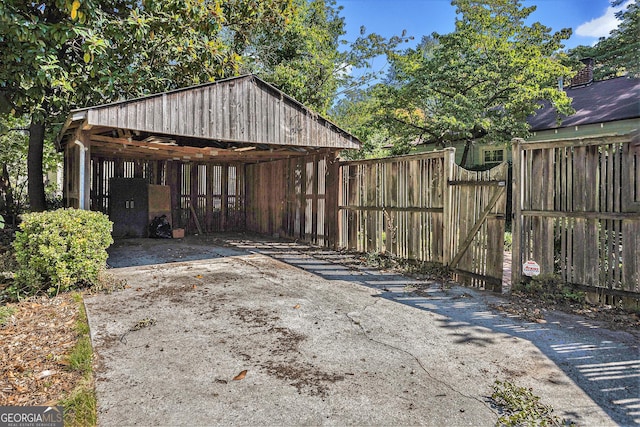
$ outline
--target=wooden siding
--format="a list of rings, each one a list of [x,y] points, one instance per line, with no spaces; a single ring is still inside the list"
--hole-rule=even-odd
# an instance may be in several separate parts
[[[353,137],[291,98],[254,76],[246,76],[124,102],[87,109],[87,126],[104,127],[226,142],[306,147],[319,147],[339,149],[348,148],[359,148],[359,142]]]
[[[522,278],[522,264],[531,258],[540,264],[542,274],[557,274],[563,281],[585,288],[605,303],[614,303],[621,298],[628,303],[629,297],[635,295],[636,301],[630,304],[637,306],[637,299],[640,292],[640,195],[640,145],[632,135],[539,142],[518,142],[514,144],[514,188],[513,280],[515,284]]]

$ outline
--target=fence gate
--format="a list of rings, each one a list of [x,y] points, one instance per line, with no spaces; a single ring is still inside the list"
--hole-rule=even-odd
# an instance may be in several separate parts
[[[440,151],[381,159],[343,162],[340,167],[339,247],[365,252],[381,252],[416,261],[441,263],[450,267],[456,274],[459,281],[469,285],[497,291],[501,291],[506,197],[506,181],[508,166],[505,162],[489,171],[479,172],[468,171],[455,164],[455,148]]]

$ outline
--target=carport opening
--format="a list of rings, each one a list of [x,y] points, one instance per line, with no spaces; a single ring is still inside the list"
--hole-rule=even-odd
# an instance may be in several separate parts
[[[149,225],[155,217],[166,215],[173,229],[184,229],[187,234],[203,234],[248,231],[271,236],[293,238],[324,245],[333,240],[327,237],[332,231],[327,225],[335,224],[337,219],[327,221],[327,216],[337,217],[336,206],[326,204],[327,191],[334,191],[337,199],[337,188],[327,189],[327,177],[334,183],[337,179],[328,168],[328,163],[337,161],[333,153],[254,164],[235,163],[231,164],[186,162],[171,160],[156,160],[91,157],[91,191],[90,208],[107,214],[114,223],[114,238],[149,237]]]
[[[156,215],[166,215],[173,228],[185,229],[186,235],[234,231],[245,231],[300,240],[319,245],[335,246],[337,238],[339,168],[336,156],[341,150],[359,148],[360,141],[274,87],[254,76],[249,75],[124,101],[72,111],[58,137],[57,143],[65,158],[65,180],[64,195],[67,206],[104,212],[114,221],[114,237],[147,237],[149,224]]]

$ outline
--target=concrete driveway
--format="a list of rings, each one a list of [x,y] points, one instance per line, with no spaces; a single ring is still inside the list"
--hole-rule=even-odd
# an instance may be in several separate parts
[[[495,380],[508,380],[531,389],[560,416],[579,425],[640,425],[640,365],[637,335],[611,331],[572,316],[547,317],[547,324],[529,323],[492,312],[488,304],[500,297],[463,288],[429,284],[426,295],[418,296],[410,292],[416,280],[363,268],[351,268],[339,263],[345,255],[293,243],[245,239],[240,236],[217,239],[205,236],[188,238],[181,241],[137,239],[120,241],[110,249],[111,274],[127,280],[129,287],[123,291],[95,296],[85,299],[97,361],[98,424],[105,426],[136,425],[494,425],[499,415],[489,400]]]

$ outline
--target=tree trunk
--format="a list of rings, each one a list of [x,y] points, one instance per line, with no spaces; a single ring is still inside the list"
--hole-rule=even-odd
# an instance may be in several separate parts
[[[31,121],[29,128],[29,142],[27,162],[28,182],[28,192],[30,209],[33,213],[46,210],[46,202],[43,175],[43,158],[44,136],[44,121]]]
[[[16,211],[14,203],[13,190],[11,187],[10,179],[8,169],[5,163],[2,168],[2,173],[0,176],[0,193],[2,196],[3,201],[0,201],[0,207],[6,216],[5,219],[5,223],[10,223],[15,226],[15,222],[14,220]]]
[[[467,166],[468,155],[470,150],[472,141],[468,139],[465,143],[460,165],[461,167],[466,168]]]

